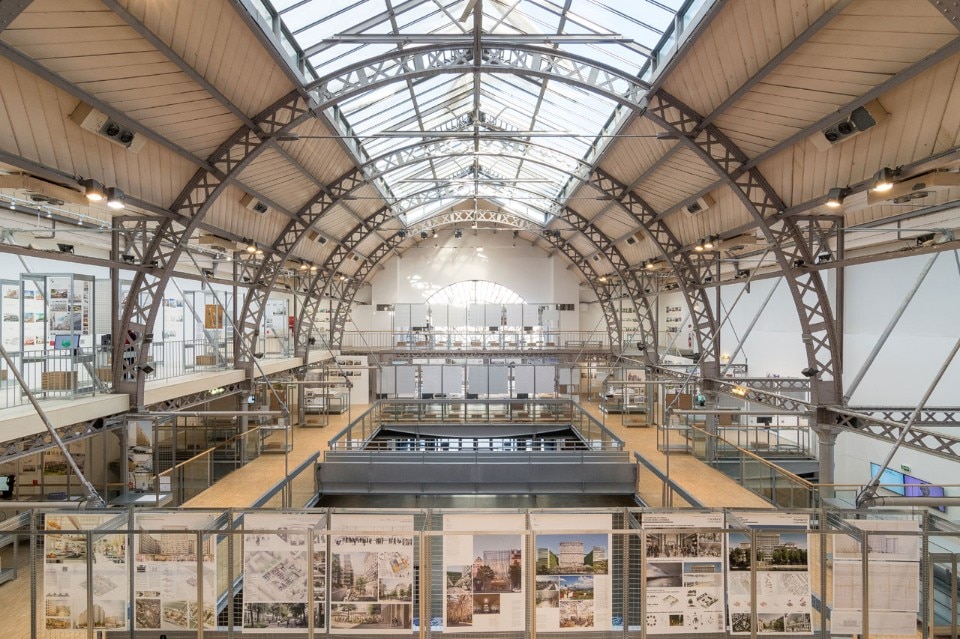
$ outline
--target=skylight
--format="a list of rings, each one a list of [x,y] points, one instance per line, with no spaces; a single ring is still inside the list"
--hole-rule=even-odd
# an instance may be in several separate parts
[[[622,121],[616,100],[568,83],[509,72],[479,72],[468,71],[463,73],[447,72],[387,84],[339,102],[330,120],[347,123],[344,130],[358,137],[362,159],[396,214],[409,226],[463,201],[487,200],[537,224],[545,224],[562,205],[569,186],[586,177],[602,146],[609,142],[609,123]],[[477,1],[482,11],[480,45],[487,48],[528,46],[583,57],[636,77],[648,76],[654,59],[661,56],[680,15],[704,4],[703,0],[348,0],[253,0],[264,5],[261,11],[283,22],[280,31],[302,51],[302,61],[313,77],[322,78],[380,55],[428,46],[456,46],[473,53]],[[378,160],[400,149],[426,143],[423,152],[410,153],[405,163]]]

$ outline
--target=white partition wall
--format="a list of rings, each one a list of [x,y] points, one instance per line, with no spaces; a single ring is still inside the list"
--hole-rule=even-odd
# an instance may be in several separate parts
[[[534,392],[538,394],[553,394],[556,390],[557,366],[548,365],[539,365],[534,368],[536,368]]]
[[[396,366],[396,397],[415,397],[417,393],[416,372],[416,368],[412,366]]]
[[[480,365],[467,365],[467,392],[482,397],[486,396],[488,391],[488,370],[486,366]]]
[[[436,394],[443,393],[442,374],[442,367],[439,365],[423,365],[420,367],[421,377],[421,393],[426,394]]]
[[[531,395],[535,393],[535,367],[532,365],[517,365],[513,367],[514,385],[514,395],[525,393]]]
[[[464,379],[464,367],[460,365],[444,365],[442,368],[442,384],[443,392],[449,395],[460,395],[463,393]]]

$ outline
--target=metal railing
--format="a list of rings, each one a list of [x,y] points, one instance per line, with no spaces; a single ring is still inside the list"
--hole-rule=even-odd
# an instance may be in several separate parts
[[[500,330],[493,332],[482,330],[434,331],[380,331],[344,332],[342,346],[344,350],[360,348],[366,351],[419,350],[460,351],[524,351],[567,350],[610,351],[610,337],[606,332],[586,331],[556,331],[528,332],[521,330]]]
[[[579,437],[578,442],[566,437],[562,447],[558,438],[548,437],[538,443],[531,438],[529,445],[540,447],[552,438],[559,451],[565,446],[595,451],[623,451],[623,442],[574,401],[565,399],[519,400],[482,400],[448,399],[420,400],[388,399],[380,400],[333,437],[329,442],[329,452],[364,450],[372,444],[374,437],[383,425],[437,425],[454,427],[463,424],[481,425],[508,424],[558,424],[569,425]],[[482,431],[475,431],[468,437],[464,436],[461,440],[473,443],[469,450],[502,451],[517,451],[522,439],[513,438],[513,443],[507,445],[507,438],[495,433],[485,436]],[[428,444],[414,434],[408,440],[410,452],[425,450]],[[402,437],[394,441],[394,450],[398,450],[397,443],[408,439]]]

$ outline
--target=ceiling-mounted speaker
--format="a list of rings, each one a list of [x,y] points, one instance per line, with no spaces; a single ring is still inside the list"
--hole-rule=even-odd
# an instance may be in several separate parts
[[[876,99],[853,110],[850,115],[845,118],[841,119],[812,136],[811,140],[818,149],[822,151],[854,137],[859,134],[872,128],[890,116]]]
[[[83,129],[101,136],[112,142],[133,152],[139,152],[145,144],[145,138],[127,127],[117,122],[88,104],[81,102],[70,115],[71,119]]]
[[[689,215],[698,215],[713,206],[716,202],[710,194],[704,194],[703,196],[685,206],[684,209]]]
[[[637,231],[631,236],[626,239],[626,244],[633,245],[641,242],[646,238],[642,231]]]
[[[246,208],[260,214],[265,214],[269,208],[266,204],[262,202],[250,194],[244,194],[240,201],[241,204]]]

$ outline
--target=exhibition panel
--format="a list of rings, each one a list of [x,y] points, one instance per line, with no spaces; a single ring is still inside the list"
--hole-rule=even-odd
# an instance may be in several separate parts
[[[35,543],[44,560],[29,569],[29,578],[43,596],[33,637],[83,637],[95,629],[169,631],[172,635],[225,637],[247,632],[296,637],[388,634],[425,637],[443,634],[483,633],[487,637],[547,635],[636,636],[687,635],[723,637],[764,635],[829,636],[935,635],[957,611],[945,565],[956,565],[960,530],[933,514],[893,510],[865,518],[861,512],[825,510],[749,511],[586,508],[579,510],[471,510],[455,509],[259,511],[114,511],[98,514],[33,510],[11,534]],[[928,547],[937,551],[937,565],[920,555]]]

